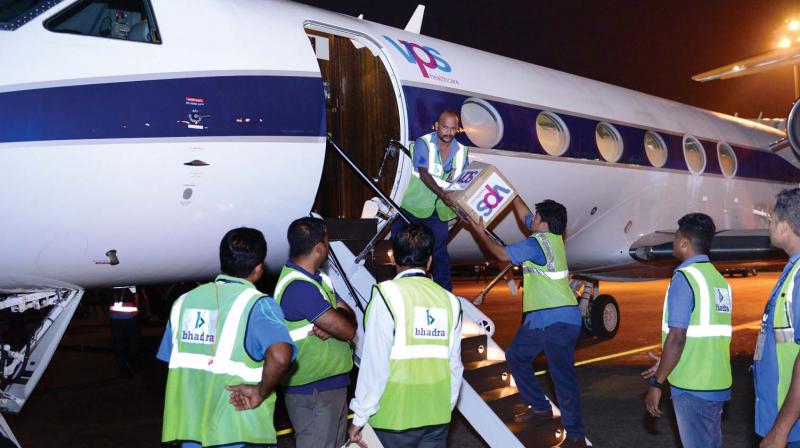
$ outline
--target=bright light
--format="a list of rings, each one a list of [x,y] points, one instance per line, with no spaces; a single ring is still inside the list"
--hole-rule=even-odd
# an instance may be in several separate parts
[[[784,37],[780,39],[777,45],[778,48],[787,48],[791,46],[791,41],[788,37]]]
[[[732,69],[732,71],[736,72],[740,71],[744,69],[744,67],[740,65],[735,65]]]
[[[791,31],[796,31],[800,30],[800,21],[793,19],[788,22],[788,29]]]

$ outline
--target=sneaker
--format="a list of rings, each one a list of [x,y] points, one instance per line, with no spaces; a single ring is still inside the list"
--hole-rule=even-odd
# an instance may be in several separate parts
[[[514,422],[519,423],[538,421],[548,421],[553,418],[553,414],[552,409],[541,411],[534,410],[533,408],[530,408],[525,411],[521,413],[514,415]]]
[[[568,438],[558,447],[563,448],[574,448],[587,447],[586,443],[585,438],[576,439],[574,438]]]

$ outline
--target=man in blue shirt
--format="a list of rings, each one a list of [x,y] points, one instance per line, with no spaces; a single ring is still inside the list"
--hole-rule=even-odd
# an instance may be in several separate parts
[[[576,298],[568,284],[568,272],[563,237],[567,222],[567,212],[564,206],[552,200],[545,200],[535,205],[535,216],[518,196],[513,202],[514,214],[534,233],[528,238],[520,242],[504,247],[490,239],[481,224],[468,223],[472,228],[474,236],[499,260],[523,266],[523,306],[524,320],[506,353],[506,358],[523,400],[531,408],[513,417],[516,422],[548,420],[553,417],[552,407],[539,386],[533,370],[533,360],[544,350],[549,371],[553,380],[567,438],[561,447],[581,447],[586,445],[581,412],[580,393],[574,366],[574,350],[581,331],[581,315]]]
[[[785,251],[790,258],[770,296],[762,320],[762,326],[755,349],[753,370],[756,396],[755,409],[755,432],[763,437],[760,448],[800,447],[800,373],[800,359],[797,355],[800,350],[800,334],[795,330],[800,324],[800,290],[797,286],[800,266],[800,188],[779,192],[770,221],[769,231],[772,245]]]
[[[228,231],[220,245],[221,274],[211,283],[199,286],[176,300],[156,358],[170,364],[164,422],[164,442],[180,441],[183,448],[197,448],[210,445],[225,448],[239,448],[275,437],[273,424],[274,390],[294,357],[294,345],[288,333],[280,307],[272,298],[258,293],[254,285],[263,275],[267,244],[259,230],[244,228]],[[263,365],[258,384],[235,384],[252,370],[251,365]],[[253,419],[262,416],[270,416],[270,421],[258,422],[262,429],[252,427]],[[247,316],[245,331],[236,331],[243,313]],[[225,347],[225,336],[236,336],[232,347]],[[233,443],[210,442],[206,439],[218,440],[222,437],[237,441]],[[256,414],[246,412],[234,414],[234,406],[239,410],[261,410]],[[230,391],[230,405],[222,395],[226,395],[225,388]]]
[[[663,383],[670,379],[672,399],[682,443],[685,448],[722,448],[721,419],[724,401],[730,400],[732,383],[730,363],[731,316],[733,303],[730,286],[709,261],[708,254],[716,230],[712,219],[707,214],[693,213],[680,218],[673,246],[674,257],[682,261],[675,271],[667,291],[662,327],[662,355],[656,364],[642,374],[650,383],[645,401],[647,410],[653,417],[661,417],[659,405]]]
[[[297,346],[297,358],[284,383],[286,407],[292,424],[297,448],[339,448],[345,443],[347,427],[347,387],[350,383],[350,372],[353,365],[350,341],[355,335],[357,324],[352,310],[336,296],[331,281],[319,268],[328,260],[329,248],[326,222],[319,218],[305,217],[292,222],[287,233],[290,257],[282,271],[274,293],[283,311],[292,338]]]

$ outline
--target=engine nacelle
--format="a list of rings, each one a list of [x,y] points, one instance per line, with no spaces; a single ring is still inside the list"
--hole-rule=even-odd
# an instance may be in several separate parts
[[[800,97],[794,103],[789,113],[786,124],[786,134],[791,147],[796,158],[800,161]]]

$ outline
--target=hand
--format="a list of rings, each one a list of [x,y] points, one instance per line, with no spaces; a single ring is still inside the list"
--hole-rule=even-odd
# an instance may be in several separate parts
[[[765,437],[761,441],[758,448],[784,448],[787,444],[788,434],[780,434],[774,426]]]
[[[241,385],[228,386],[224,387],[231,392],[229,401],[236,409],[238,411],[248,410],[257,408],[265,399],[261,394],[257,385],[239,384]]]
[[[326,340],[330,338],[332,336],[317,326],[315,324],[312,329],[309,333],[309,335],[313,335],[316,336],[322,340]]]
[[[356,444],[362,448],[368,448],[368,445],[364,442],[362,438],[362,434],[363,426],[358,426],[351,424],[348,430],[348,435],[350,442]]]
[[[657,418],[662,416],[662,412],[659,408],[659,404],[662,393],[660,389],[653,387],[648,387],[648,391],[645,399],[645,403],[647,411],[650,415]]]
[[[648,356],[649,356],[657,362],[653,366],[646,370],[641,373],[641,375],[644,379],[648,379],[654,376],[660,364],[660,357],[656,355],[652,352],[648,352]]]

